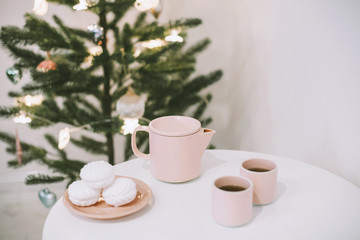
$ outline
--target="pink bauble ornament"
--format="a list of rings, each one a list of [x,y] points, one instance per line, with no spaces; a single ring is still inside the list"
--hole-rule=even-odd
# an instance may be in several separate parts
[[[49,59],[47,59],[39,63],[37,67],[36,68],[37,71],[40,72],[44,72],[44,73],[49,71],[50,70],[56,70],[57,66],[55,62]]]

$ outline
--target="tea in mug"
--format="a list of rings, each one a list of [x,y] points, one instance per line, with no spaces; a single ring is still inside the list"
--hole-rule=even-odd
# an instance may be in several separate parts
[[[265,172],[270,171],[270,170],[263,168],[259,168],[261,167],[257,168],[252,168],[248,169],[249,171],[260,172]]]
[[[222,190],[228,191],[235,192],[246,190],[247,189],[241,186],[233,185],[225,185],[220,187],[218,187]]]

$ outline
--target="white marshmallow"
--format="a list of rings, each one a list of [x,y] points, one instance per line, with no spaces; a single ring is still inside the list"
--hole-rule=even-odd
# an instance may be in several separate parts
[[[89,186],[95,189],[100,189],[109,186],[113,181],[115,176],[113,170],[113,166],[110,164],[104,161],[95,161],[87,164],[81,169],[80,174],[80,178],[86,182]]]
[[[99,190],[94,189],[88,186],[84,181],[80,180],[79,180],[70,184],[68,188],[68,192],[70,201],[74,204],[78,206],[89,206],[96,203],[101,195],[101,191]]]
[[[112,205],[116,207],[127,204],[128,203],[132,201],[136,197],[137,193],[136,185],[133,180],[132,180],[128,178],[116,178],[114,182],[103,190],[102,195],[104,199],[107,204]]]

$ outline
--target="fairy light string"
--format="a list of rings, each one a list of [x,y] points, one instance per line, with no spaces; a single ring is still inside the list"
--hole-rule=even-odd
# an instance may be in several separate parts
[[[61,150],[67,146],[70,141],[71,137],[71,133],[83,130],[87,130],[92,128],[92,126],[99,124],[108,123],[113,122],[113,119],[103,119],[105,120],[96,121],[85,124],[80,126],[76,126],[72,125],[72,128],[67,127],[63,128],[59,131],[58,142],[58,148]],[[53,122],[49,120],[39,116],[26,112],[22,110],[18,116],[14,117],[14,122],[19,123],[24,123],[22,124],[30,123],[32,119],[37,119],[46,122],[50,124],[57,124],[60,122]],[[128,134],[132,134],[133,130],[139,125],[138,123],[140,119],[148,123],[151,121],[146,118],[142,117],[138,119],[132,119],[124,118],[124,123],[120,130],[124,135]]]

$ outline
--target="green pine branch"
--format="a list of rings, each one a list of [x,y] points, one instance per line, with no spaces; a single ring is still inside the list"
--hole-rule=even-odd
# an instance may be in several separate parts
[[[69,37],[72,35],[73,35],[86,39],[90,41],[92,40],[92,34],[87,31],[81,29],[77,29],[66,26],[65,26],[63,22],[58,16],[54,15],[53,18],[56,24],[57,24],[67,37]]]
[[[211,73],[207,75],[202,75],[195,78],[184,86],[184,92],[194,93],[199,91],[213,84],[219,80],[222,76],[222,71],[220,70],[218,70]]]
[[[147,13],[143,12],[139,14],[138,15],[138,16],[136,20],[133,25],[133,29],[137,29],[143,27],[145,23],[146,18],[146,14]]]
[[[60,182],[64,181],[66,179],[62,176],[52,176],[41,174],[30,174],[32,175],[28,175],[25,180],[26,185],[44,184],[46,184]]]
[[[57,29],[51,26],[46,21],[39,18],[32,14],[25,14],[26,22],[23,33],[24,33],[27,39],[31,39],[33,44],[35,43],[44,51],[57,50],[55,49],[62,48],[66,49],[70,47],[68,43],[62,34],[57,31]]]
[[[55,3],[61,5],[66,5],[72,8],[72,7],[80,1],[77,0],[47,0],[48,2]]]
[[[199,26],[201,23],[202,25],[202,20],[197,18],[189,18],[185,19],[181,19],[177,20],[173,23],[170,23],[170,25],[172,28],[181,27],[193,28]]]
[[[106,144],[102,141],[98,141],[83,135],[82,135],[80,139],[71,138],[71,142],[77,146],[83,149],[88,152],[99,155],[106,155],[107,153],[106,148]]]
[[[184,52],[183,57],[187,57],[192,56],[205,50],[210,43],[210,39],[206,38],[198,42],[192,46],[190,47]]]
[[[59,156],[62,160],[67,160],[67,155],[65,151],[64,150],[60,150],[58,147],[58,140],[56,138],[49,134],[45,134],[44,136],[47,141],[57,152]]]
[[[0,107],[0,117],[4,118],[8,118],[13,117],[22,109],[18,107]]]
[[[25,165],[29,163],[34,161],[38,161],[39,163],[43,163],[47,152],[44,148],[38,147],[35,146],[24,142],[21,142],[22,156],[22,165]],[[15,137],[15,133],[12,135],[8,133],[0,131],[0,140],[8,144],[6,151],[11,154],[16,155],[16,150],[15,141],[16,143]],[[8,166],[11,167],[19,167],[19,163],[17,160],[13,160],[8,162]]]
[[[208,104],[209,104],[212,98],[212,95],[210,94],[206,94],[208,95],[204,96],[203,101],[198,105],[193,114],[193,117],[196,119],[200,119],[204,113]]]

